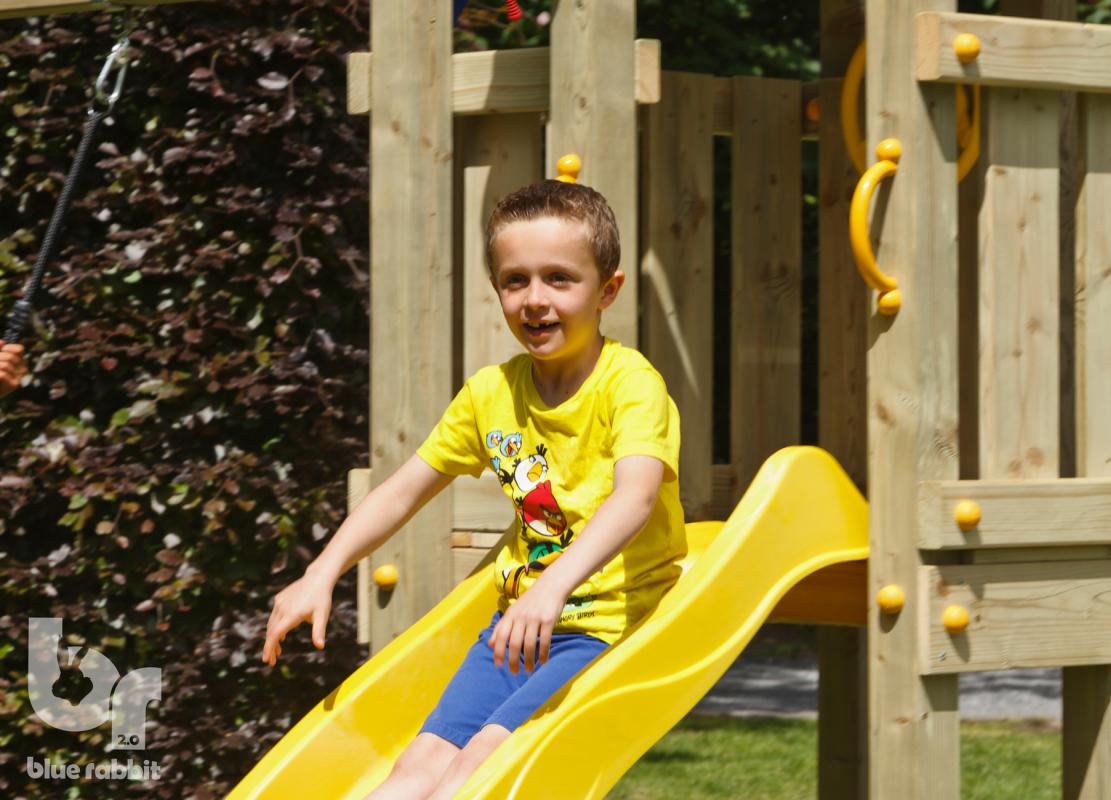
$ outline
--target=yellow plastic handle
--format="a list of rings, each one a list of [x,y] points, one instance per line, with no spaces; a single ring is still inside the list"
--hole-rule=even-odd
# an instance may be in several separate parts
[[[872,196],[880,181],[895,174],[902,149],[897,139],[885,139],[876,147],[880,160],[865,171],[858,183],[851,200],[849,220],[851,247],[858,270],[868,285],[881,293],[877,304],[881,314],[894,315],[902,303],[896,280],[880,270],[871,246],[868,227],[868,214]]]
[[[855,50],[846,69],[842,84],[841,103],[841,128],[846,148],[858,172],[864,173],[866,168],[866,144],[859,125],[859,97],[866,64],[866,46],[863,40]],[[980,149],[980,85],[974,84],[972,90],[972,106],[970,114],[967,99],[960,84],[954,86],[956,92],[958,140],[961,150],[958,160],[958,180],[963,181],[979,157]]]

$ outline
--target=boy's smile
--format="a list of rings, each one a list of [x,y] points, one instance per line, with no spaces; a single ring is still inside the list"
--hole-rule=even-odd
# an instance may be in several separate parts
[[[590,373],[599,352],[602,338],[599,329],[601,310],[612,304],[624,279],[623,273],[617,270],[604,287],[587,239],[587,227],[581,222],[553,217],[541,217],[536,219],[509,223],[499,231],[494,245],[496,276],[491,282],[497,292],[507,324],[533,360],[538,386],[558,395],[561,387],[580,384]]]

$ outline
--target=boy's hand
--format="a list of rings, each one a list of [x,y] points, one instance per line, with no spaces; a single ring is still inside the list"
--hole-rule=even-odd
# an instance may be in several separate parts
[[[0,339],[0,398],[18,387],[23,377],[27,372],[27,366],[22,357],[25,348],[21,343],[8,344]]]
[[[548,661],[552,631],[562,612],[568,595],[539,580],[508,607],[491,634],[489,645],[494,650],[494,663],[500,669],[503,662],[503,655],[508,647],[509,670],[513,675],[518,674],[521,653],[524,652],[525,670],[533,672],[537,638],[540,642],[540,665]]]
[[[330,614],[334,581],[322,574],[306,572],[304,576],[288,586],[276,595],[274,605],[267,626],[267,632],[261,660],[273,667],[281,651],[280,643],[288,632],[302,622],[312,623],[312,640],[318,649],[324,649],[326,624]]]

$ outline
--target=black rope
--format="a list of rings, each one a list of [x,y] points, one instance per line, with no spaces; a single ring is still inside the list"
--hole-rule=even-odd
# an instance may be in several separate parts
[[[110,112],[110,108],[100,110],[92,109],[65,184],[56,204],[32,274],[25,287],[23,295],[15,304],[10,314],[3,339],[8,343],[19,342],[32,312],[34,297],[41,285],[46,265],[56,252],[72,200],[73,194],[84,172],[90,157],[93,143],[101,123]]]

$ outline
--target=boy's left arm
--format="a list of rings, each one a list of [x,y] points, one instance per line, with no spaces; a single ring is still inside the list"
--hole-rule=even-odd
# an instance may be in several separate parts
[[[525,641],[535,642],[540,637],[540,664],[547,660],[551,634],[570,593],[623,549],[646,524],[656,503],[664,471],[664,463],[655,457],[643,455],[628,455],[615,463],[613,490],[570,545],[544,570],[534,584],[511,605],[495,628],[490,639],[496,665],[500,668],[503,652],[508,644],[510,672],[517,674],[520,653],[524,649],[525,669],[532,671],[532,649],[523,647]]]

